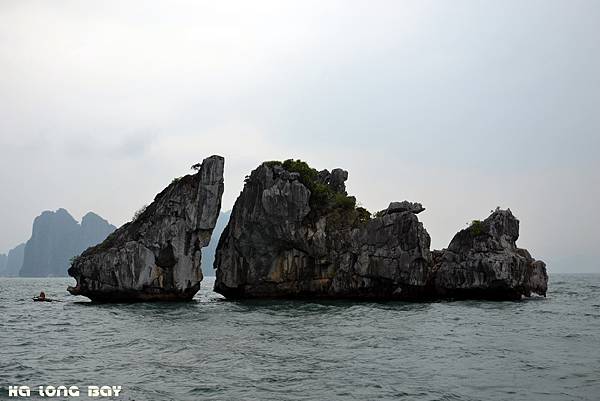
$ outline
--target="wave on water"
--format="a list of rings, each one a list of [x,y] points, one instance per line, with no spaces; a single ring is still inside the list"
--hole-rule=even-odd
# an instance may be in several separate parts
[[[600,275],[551,275],[548,297],[520,302],[459,301],[430,303],[319,301],[227,301],[210,290],[213,278],[207,278],[193,302],[178,304],[132,304],[96,305],[64,291],[71,279],[0,279],[0,354],[0,399],[6,399],[8,385],[122,385],[122,400],[230,400],[245,399],[268,400],[375,400],[394,399],[417,400],[503,400],[526,399],[561,400],[596,400],[600,390],[600,302]],[[29,299],[42,289],[59,303],[35,303]]]

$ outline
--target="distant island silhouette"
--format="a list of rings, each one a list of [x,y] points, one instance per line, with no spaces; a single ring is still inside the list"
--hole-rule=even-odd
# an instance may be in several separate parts
[[[68,267],[72,258],[79,254],[84,250],[103,241],[116,227],[95,213],[89,212],[83,217],[80,224],[64,207],[54,211],[44,211],[34,219],[31,238],[26,242],[10,250],[7,255],[0,255],[0,276],[41,277],[66,277]]]

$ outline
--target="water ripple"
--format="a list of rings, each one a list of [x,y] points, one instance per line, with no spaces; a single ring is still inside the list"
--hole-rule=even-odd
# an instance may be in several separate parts
[[[360,303],[337,301],[228,301],[209,290],[213,281],[208,277],[193,302],[181,304],[141,304],[95,305],[65,293],[70,279],[0,279],[0,399],[7,398],[7,385],[123,385],[122,400],[409,400],[470,400],[493,399],[596,400],[600,390],[600,303],[600,275],[552,276],[549,296],[521,302],[492,302],[470,301],[411,304],[402,302]],[[33,303],[29,297],[43,289],[49,295],[63,300],[59,303]]]

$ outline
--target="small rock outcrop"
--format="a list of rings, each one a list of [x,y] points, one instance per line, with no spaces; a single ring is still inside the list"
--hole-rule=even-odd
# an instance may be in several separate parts
[[[509,210],[496,210],[487,220],[473,222],[471,227],[458,233],[446,250],[430,252],[430,237],[416,215],[425,210],[421,204],[404,201],[390,203],[389,207],[373,216],[363,208],[357,207],[355,198],[347,195],[345,185],[348,173],[342,169],[316,171],[300,160],[287,160],[283,162],[265,162],[252,172],[234,206],[230,220],[218,243],[214,265],[216,272],[215,291],[229,298],[346,298],[392,300],[420,300],[446,298],[515,299],[533,294],[546,295],[547,275],[544,263],[533,259],[526,250],[516,247],[520,223]]]
[[[415,214],[423,209],[417,204],[393,204],[379,217],[373,219],[365,209],[358,207],[354,198],[346,195],[345,182],[349,174],[341,169],[317,171],[300,161],[287,160],[283,162],[266,162],[252,172],[234,206],[229,223],[219,241],[215,262],[216,274],[215,291],[231,298],[280,297],[391,299],[416,299],[424,297],[432,263],[429,236]]]
[[[497,209],[484,221],[475,220],[468,228],[462,230],[455,235],[447,249],[434,252],[435,265],[433,278],[436,292],[440,297],[451,298],[519,299],[523,296],[529,297],[533,293],[546,296],[548,279],[545,262],[534,260],[528,251],[517,247],[516,242],[519,236],[519,223],[510,210]]]
[[[406,201],[400,202],[392,202],[386,210],[382,211],[383,215],[387,214],[398,213],[407,211],[416,214],[418,214],[424,211],[426,209],[419,203],[414,203]]]
[[[211,156],[203,161],[197,173],[176,179],[165,189],[131,222],[124,225],[113,233],[102,243],[85,251],[73,263],[67,272],[77,280],[76,286],[67,288],[71,294],[87,296],[94,301],[107,302],[152,301],[169,301],[190,300],[199,289],[202,278],[201,263],[201,251],[209,242],[219,214],[224,186],[223,179],[224,159],[219,156]]]

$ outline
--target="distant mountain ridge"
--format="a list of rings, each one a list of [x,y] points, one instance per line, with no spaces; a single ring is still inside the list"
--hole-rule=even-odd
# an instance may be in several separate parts
[[[83,216],[81,223],[77,222],[66,209],[61,208],[55,211],[44,211],[34,219],[31,238],[24,244],[20,245],[9,252],[3,266],[3,259],[0,255],[0,276],[43,277],[60,277],[67,276],[67,270],[70,264],[70,259],[89,247],[101,242],[117,228],[95,213],[90,212]]]
[[[13,277],[18,276],[21,267],[23,263],[23,259],[24,253],[25,243],[21,243],[14,248],[9,250],[8,254],[0,254],[0,277]]]
[[[31,237],[25,246],[25,250],[23,258],[23,265],[18,273],[20,277],[60,277],[67,276],[67,271],[72,257],[78,255],[86,249],[103,241],[103,240],[117,228],[95,213],[89,212],[81,219],[81,224],[77,222],[66,209],[61,208],[54,212],[46,211],[34,219]]]
[[[67,276],[67,270],[70,264],[70,259],[89,247],[101,242],[117,228],[98,215],[92,212],[87,213],[82,219],[81,224],[72,217],[67,210],[61,208],[54,212],[50,211],[45,211],[33,221],[32,236],[26,243],[23,262],[18,276],[25,277],[58,277]]]

